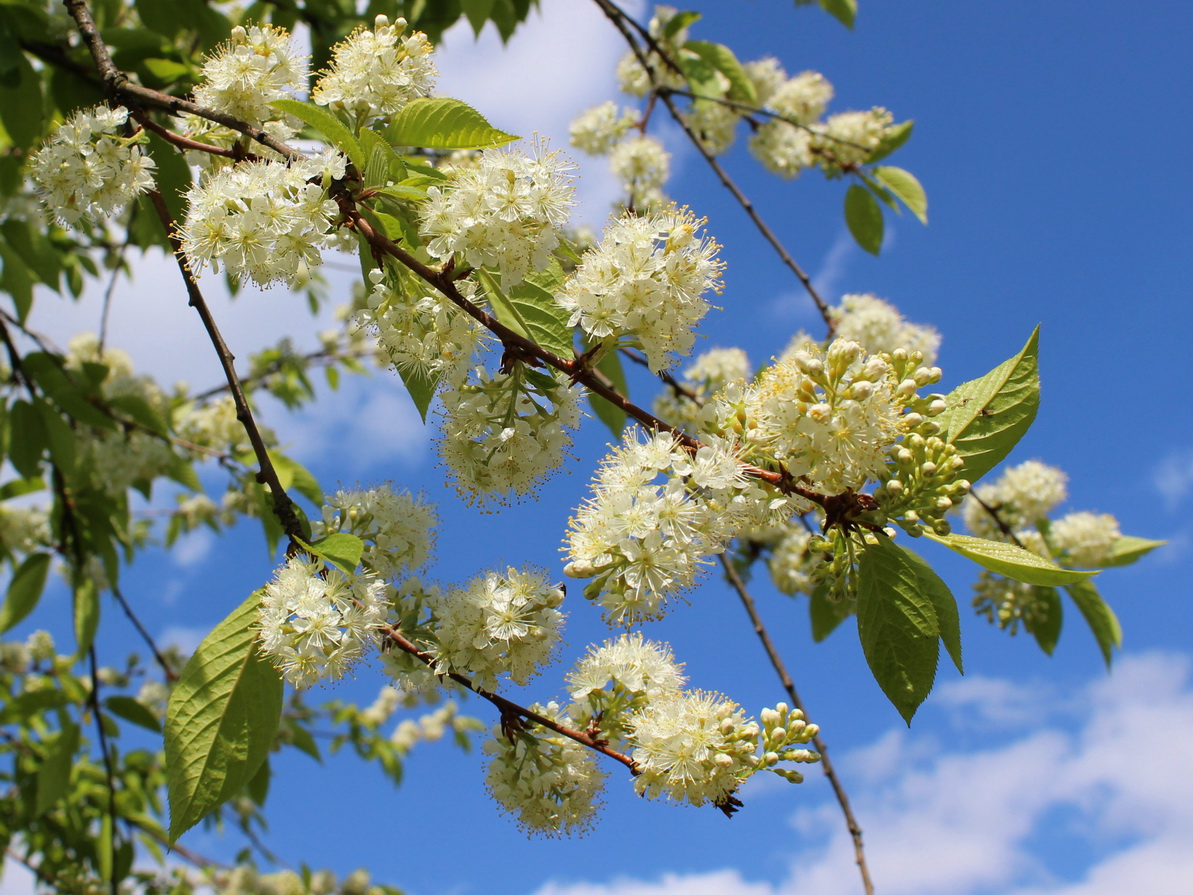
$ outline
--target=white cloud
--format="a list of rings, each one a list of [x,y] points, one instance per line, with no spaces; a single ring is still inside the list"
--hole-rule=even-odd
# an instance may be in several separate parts
[[[877,889],[887,895],[962,895],[991,891],[1024,895],[1117,895],[1122,892],[1193,892],[1193,778],[1187,772],[1189,743],[1193,741],[1193,698],[1189,657],[1153,653],[1123,657],[1110,678],[1098,680],[1070,699],[1055,703],[1048,688],[981,679],[952,684],[938,704],[961,720],[987,697],[993,697],[994,709],[983,714],[983,723],[1001,723],[995,746],[961,753],[900,730],[845,756],[854,808],[865,830],[867,856]],[[705,891],[728,895],[851,895],[858,890],[851,845],[834,803],[799,811],[791,820],[804,842],[822,840],[791,855],[790,876],[777,884],[744,880],[735,868],[693,876],[665,876],[654,882],[616,880],[601,885],[556,883],[539,890],[538,895],[659,895]],[[1058,841],[1070,843],[1072,854],[1092,854],[1086,866],[1066,880],[1050,864]],[[1033,847],[1041,836],[1049,843],[1044,851]]]
[[[841,281],[846,273],[849,261],[856,251],[856,242],[846,229],[841,229],[812,278],[813,284],[824,300],[830,304],[835,304]]]
[[[172,625],[162,630],[154,639],[160,647],[175,646],[186,655],[193,652],[210,632],[210,628],[201,627],[176,626]]]
[[[179,537],[170,553],[171,561],[180,568],[190,568],[202,562],[210,553],[216,544],[215,534],[209,529],[204,528],[195,530]]]
[[[1170,452],[1157,465],[1152,476],[1153,485],[1164,500],[1170,511],[1184,503],[1189,494],[1193,491],[1193,450],[1183,449]]]

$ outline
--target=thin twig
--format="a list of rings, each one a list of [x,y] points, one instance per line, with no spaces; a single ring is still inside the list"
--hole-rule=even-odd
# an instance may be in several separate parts
[[[727,578],[736,592],[752,623],[754,630],[779,678],[782,686],[794,706],[808,719],[807,713],[795,687],[793,680],[758,613],[753,599],[736,569],[724,553],[718,557]],[[830,759],[823,739],[817,734],[812,740],[821,758],[820,763],[837,799],[853,842],[855,857],[866,895],[873,895],[874,889],[869,873],[864,851],[862,830],[855,818],[847,795]]]
[[[155,660],[162,669],[167,681],[176,681],[178,676],[158,647],[152,637],[148,632],[123,595],[118,585],[113,584],[110,588],[111,592],[129,620],[153,653]]]
[[[118,832],[118,816],[115,803],[116,795],[115,775],[104,729],[98,697],[100,686],[98,674],[98,665],[95,648],[92,644],[88,649],[90,670],[91,690],[88,701],[91,707],[106,774],[108,793],[108,813],[110,829],[110,846],[114,854],[116,850],[116,839]],[[111,895],[119,895],[119,883],[115,874],[115,861],[111,867],[111,875],[108,881]],[[82,567],[76,567],[76,574],[82,574]]]
[[[688,124],[672,99],[672,90],[660,84],[657,74],[630,29],[631,26],[640,33],[651,48],[669,67],[679,72],[679,67],[653,38],[611,0],[594,0],[622,35],[650,79],[653,91],[663,102],[672,118],[684,132],[723,185],[743,209],[757,230],[772,247],[782,262],[797,278],[811,297],[828,329],[828,337],[832,336],[834,325],[828,306],[824,301],[809,276],[792,257],[749,200]]]

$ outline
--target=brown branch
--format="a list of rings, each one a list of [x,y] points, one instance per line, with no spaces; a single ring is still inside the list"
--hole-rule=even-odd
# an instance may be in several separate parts
[[[749,200],[687,123],[672,99],[672,90],[660,84],[657,74],[630,29],[637,30],[653,51],[671,68],[678,72],[680,67],[653,38],[611,0],[594,0],[624,38],[651,81],[653,93],[661,99],[673,119],[684,132],[723,185],[743,209],[757,230],[772,247],[782,262],[797,278],[813,300],[828,330],[828,338],[832,337],[834,326],[829,309],[808,275],[789,253]]]
[[[778,675],[781,685],[794,706],[808,721],[807,713],[795,687],[793,680],[759,615],[753,599],[736,569],[724,553],[719,558],[727,579],[738,595],[767,656]],[[864,851],[862,830],[853,814],[849,799],[830,759],[823,739],[818,734],[813,737],[813,742],[821,758],[820,763],[829,781],[843,814],[853,843],[856,861],[866,895],[873,895],[874,889],[869,873]]]
[[[1027,549],[1023,543],[1007,522],[1000,515],[997,508],[992,506],[983,500],[975,491],[971,490],[968,496],[975,500],[978,504],[994,521],[1000,532],[1017,546],[1023,549]]]
[[[544,715],[476,685],[467,677],[456,672],[436,673],[447,678],[488,701],[500,710],[503,716],[511,715],[523,718],[563,736],[623,764],[634,774],[638,773],[637,766],[632,758],[609,747],[608,743],[588,733],[575,730],[559,723]],[[380,628],[386,639],[387,643],[400,649],[434,670],[435,659],[406,638],[398,629],[384,624]]]

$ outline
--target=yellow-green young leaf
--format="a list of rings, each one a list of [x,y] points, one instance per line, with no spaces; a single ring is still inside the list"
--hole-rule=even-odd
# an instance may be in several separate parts
[[[545,271],[534,273],[507,294],[503,292],[493,277],[483,274],[487,296],[499,321],[514,331],[564,359],[572,359],[574,332],[568,323],[569,314],[555,302],[554,293],[563,279],[563,274],[557,262],[553,261]]]
[[[298,118],[313,128],[344,153],[362,176],[366,163],[366,159],[361,145],[345,125],[327,109],[312,103],[291,99],[280,99],[272,102],[271,105]]]
[[[74,589],[73,604],[74,629],[78,646],[77,655],[81,656],[87,652],[94,642],[100,619],[100,608],[99,591],[94,578],[81,576]]]
[[[890,166],[880,166],[871,169],[870,174],[902,201],[923,224],[928,224],[926,194],[918,179],[904,169]]]
[[[907,120],[891,127],[886,130],[878,147],[869,155],[868,162],[873,163],[887,157],[907,142],[911,135],[914,125],[914,120]]]
[[[935,419],[941,427],[940,437],[956,446],[965,463],[960,475],[971,482],[975,482],[1006,457],[1034,420],[1039,407],[1038,348],[1038,326],[1022,350],[984,376],[961,384],[946,396],[946,410]]]
[[[323,494],[316,478],[301,464],[289,457],[270,450],[269,455],[278,475],[279,481],[284,489],[296,491],[316,505],[323,505]]]
[[[23,620],[36,606],[44,589],[52,556],[46,553],[32,553],[27,556],[16,569],[12,577],[3,606],[0,606],[0,633],[6,632]]]
[[[891,542],[897,549],[902,551],[905,560],[915,572],[921,592],[931,600],[937,618],[941,640],[959,673],[963,673],[961,635],[959,615],[956,599],[946,584],[923,558],[912,551]]]
[[[73,762],[80,738],[79,728],[69,720],[53,738],[43,742],[41,746],[43,757],[36,774],[35,816],[39,817],[54,807],[65,795],[70,779]]]
[[[1066,585],[1065,590],[1073,600],[1089,625],[1101,651],[1108,669],[1112,665],[1113,649],[1122,647],[1122,631],[1116,615],[1101,596],[1096,587],[1090,580]]]
[[[677,35],[680,31],[694,23],[702,18],[702,14],[694,11],[681,11],[672,16],[666,23],[661,30],[659,37],[660,40],[664,41],[668,40]]]
[[[1048,655],[1052,655],[1060,636],[1063,620],[1063,609],[1058,590],[1052,587],[1034,587],[1035,604],[1032,612],[1024,617],[1025,629],[1034,636],[1041,649]]]
[[[183,671],[169,699],[166,722],[165,743],[170,815],[169,843],[173,845],[181,834],[242,789],[257,771],[273,743],[281,714],[284,687],[276,670],[257,653],[255,624],[261,595],[254,593],[206,637]]]
[[[476,109],[458,100],[444,97],[414,99],[396,114],[386,131],[386,136],[393,145],[447,150],[488,148],[507,144],[519,138],[493,127]]]
[[[337,532],[328,535],[318,541],[308,544],[299,540],[300,544],[310,552],[324,559],[347,573],[352,573],[360,563],[364,545],[360,538],[344,532]]]
[[[1158,547],[1166,545],[1168,541],[1160,540],[1152,540],[1131,536],[1123,536],[1114,542],[1109,558],[1102,563],[1102,567],[1119,567],[1131,564]]]
[[[938,663],[940,630],[932,599],[923,592],[918,567],[908,559],[909,554],[881,535],[877,543],[867,546],[858,563],[857,611],[859,636],[868,665],[880,687],[908,724],[932,688]]]
[[[687,82],[692,93],[699,97],[714,98],[722,97],[726,91],[725,84],[718,75],[717,69],[707,60],[699,54],[685,50],[676,55],[675,59]]]
[[[819,6],[851,30],[854,24],[857,10],[857,0],[819,0]]]
[[[119,695],[109,696],[104,701],[104,707],[113,714],[125,720],[154,732],[161,733],[162,729],[158,718],[144,705],[131,697]]]
[[[873,195],[862,186],[853,183],[847,191],[844,204],[845,219],[849,230],[858,244],[869,253],[879,255],[883,239],[884,227],[882,211]]]
[[[406,168],[396,150],[382,137],[373,130],[366,128],[361,131],[360,140],[366,160],[365,170],[362,172],[365,186],[373,189],[386,186],[390,182],[399,182],[406,178]]]
[[[753,82],[746,73],[745,69],[730,48],[722,44],[703,41],[690,40],[684,44],[684,48],[698,55],[725,77],[730,85],[727,98],[751,105],[757,105],[757,96]]]
[[[114,860],[113,850],[114,840],[114,832],[112,822],[112,816],[110,812],[105,811],[101,819],[100,832],[95,844],[96,852],[96,866],[100,879],[112,879],[112,875]]]
[[[988,540],[967,535],[951,533],[943,537],[926,530],[925,536],[972,560],[988,570],[1015,580],[1042,586],[1060,586],[1081,581],[1097,573],[1062,568],[1037,554],[1010,543]]]

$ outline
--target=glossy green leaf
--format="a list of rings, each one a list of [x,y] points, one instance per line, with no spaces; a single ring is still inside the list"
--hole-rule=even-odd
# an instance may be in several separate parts
[[[1111,550],[1110,557],[1100,564],[1104,568],[1125,566],[1133,563],[1156,548],[1166,545],[1168,541],[1160,540],[1152,540],[1131,536],[1122,536],[1114,542]]]
[[[825,584],[814,589],[809,599],[809,610],[812,639],[818,643],[824,640],[843,622],[853,614],[853,603],[846,600],[832,600],[829,596],[829,589]]]
[[[47,446],[47,436],[39,413],[33,405],[23,400],[18,400],[12,404],[8,420],[9,428],[8,444],[9,448],[9,459],[20,474],[27,478],[39,478],[41,466],[41,460]]]
[[[169,844],[205,816],[242,790],[257,771],[273,743],[281,715],[284,688],[277,671],[257,653],[255,625],[261,595],[255,592],[206,637],[183,671],[170,697],[166,720],[165,743],[170,813]]]
[[[957,533],[941,536],[925,530],[925,536],[972,560],[988,570],[1015,580],[1042,586],[1057,586],[1081,581],[1097,573],[1062,568],[1035,553],[1010,543],[989,540]]]
[[[614,438],[620,439],[628,418],[626,412],[603,398],[590,391],[587,395],[595,416],[608,427]],[[600,358],[595,367],[621,395],[628,396],[628,384],[618,350],[608,350]]]
[[[1066,585],[1065,589],[1076,605],[1090,627],[1108,668],[1112,665],[1113,649],[1122,649],[1122,629],[1114,612],[1101,596],[1093,582],[1088,580]]]
[[[386,136],[393,145],[447,150],[488,148],[507,144],[519,138],[493,127],[476,109],[458,100],[444,97],[414,99],[397,113],[386,131]]]
[[[360,563],[365,543],[359,538],[345,532],[336,532],[310,544],[300,541],[305,549],[329,562],[347,573],[353,572]]]
[[[940,638],[959,673],[964,674],[959,613],[956,599],[947,585],[923,558],[917,554],[891,541],[897,549],[901,550],[907,563],[914,569],[921,592],[931,601],[938,623]]]
[[[77,647],[77,655],[83,656],[93,645],[100,621],[100,596],[98,587],[94,578],[80,575],[73,592],[73,618]]]
[[[853,183],[846,192],[844,207],[845,219],[849,230],[858,244],[869,253],[878,255],[882,245],[884,229],[884,223],[881,209],[873,195],[863,187]]]
[[[659,34],[659,40],[666,41],[676,36],[681,31],[702,18],[702,14],[695,11],[681,11],[676,13],[664,24]]]
[[[38,766],[36,774],[36,796],[34,812],[36,816],[40,817],[56,806],[65,795],[70,782],[71,770],[80,741],[80,732],[77,725],[68,721],[58,733],[41,744],[42,759]]]
[[[398,372],[412,400],[420,414],[421,419],[425,424],[428,411],[437,391],[439,379],[434,379],[411,370],[399,369]]]
[[[9,584],[4,603],[0,608],[0,633],[7,632],[29,615],[36,606],[44,589],[51,563],[51,554],[37,552],[29,554],[16,569]]]
[[[533,274],[507,294],[501,290],[495,278],[485,275],[486,292],[498,320],[516,332],[564,359],[572,359],[574,332],[568,322],[570,314],[555,302],[554,292],[564,276],[555,261],[547,270]]]
[[[879,166],[870,170],[870,174],[902,201],[923,224],[928,224],[926,194],[918,179],[904,169],[891,166]]]
[[[132,697],[120,695],[113,695],[104,700],[103,705],[109,712],[125,720],[156,733],[162,733],[162,728],[159,720],[146,706]]]
[[[749,77],[744,68],[731,49],[723,44],[692,40],[685,43],[684,48],[697,54],[728,79],[730,86],[728,94],[729,99],[751,105],[757,105],[757,96],[753,81]]]
[[[872,163],[879,161],[890,155],[905,144],[911,136],[915,122],[909,119],[891,127],[886,130],[879,145],[869,156],[868,161]]]
[[[820,7],[834,17],[848,28],[853,28],[857,10],[857,0],[819,0]]]
[[[946,410],[935,419],[941,427],[940,437],[956,446],[965,463],[960,475],[974,483],[1007,456],[1034,420],[1039,406],[1038,352],[1038,326],[1022,350],[984,376],[961,384],[946,396]]]
[[[1033,607],[1032,613],[1024,619],[1024,625],[1027,631],[1032,634],[1045,654],[1052,655],[1061,633],[1063,622],[1063,607],[1056,587],[1034,587],[1037,605]]]
[[[867,546],[858,563],[857,609],[859,636],[868,665],[880,687],[908,724],[932,688],[938,663],[940,631],[932,599],[923,592],[918,566],[909,561],[908,554],[881,535],[877,543]]]
[[[307,102],[291,99],[281,99],[272,101],[271,105],[300,119],[322,135],[346,155],[359,173],[364,171],[366,160],[361,145],[345,125],[334,115],[323,107]]]
[[[406,176],[406,168],[396,150],[381,136],[374,131],[366,128],[360,132],[360,140],[366,160],[365,168],[363,172],[364,184],[367,188],[373,189],[384,187],[388,184],[402,181]]]

